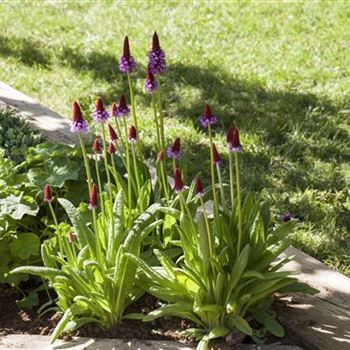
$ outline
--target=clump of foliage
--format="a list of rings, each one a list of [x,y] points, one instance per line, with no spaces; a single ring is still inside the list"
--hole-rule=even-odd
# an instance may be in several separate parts
[[[85,192],[85,186],[79,186],[82,174],[81,163],[81,152],[68,146],[42,143],[27,150],[25,154],[26,160],[19,164],[5,157],[4,149],[0,151],[0,250],[2,258],[0,262],[0,283],[7,283],[19,289],[21,281],[28,280],[28,274],[10,275],[8,271],[24,264],[41,264],[40,245],[44,239],[51,237],[55,229],[52,219],[45,203],[42,199],[43,188],[46,183],[48,174],[50,174],[49,179],[57,192],[66,196],[75,203],[80,203]],[[29,306],[38,300],[32,296],[31,301],[23,300],[22,306]],[[57,213],[60,219],[65,215],[62,210]]]
[[[150,321],[163,316],[178,316],[193,321],[197,326],[187,332],[199,342],[197,350],[207,350],[211,339],[225,336],[232,332],[242,332],[254,338],[263,336],[267,331],[283,337],[283,328],[275,319],[271,309],[274,293],[296,291],[314,293],[313,289],[301,283],[288,272],[280,272],[279,268],[288,262],[288,258],[276,264],[275,260],[289,245],[288,236],[295,225],[288,212],[278,225],[272,225],[268,203],[249,194],[242,201],[239,157],[244,148],[240,142],[240,130],[233,124],[227,132],[227,143],[229,155],[229,184],[222,182],[221,157],[214,143],[214,125],[219,122],[207,103],[199,122],[208,132],[210,167],[210,185],[205,189],[198,175],[188,189],[185,185],[181,173],[183,152],[180,137],[170,146],[166,148],[160,75],[166,71],[165,55],[155,32],[143,89],[151,95],[158,154],[153,182],[143,158],[143,145],[139,133],[132,76],[137,64],[130,52],[128,37],[124,40],[123,54],[119,62],[119,69],[128,79],[131,106],[127,105],[124,95],[120,96],[119,104],[113,103],[110,112],[105,109],[102,99],[98,98],[92,112],[92,120],[89,124],[78,103],[74,101],[71,131],[78,135],[85,166],[90,204],[81,204],[78,209],[66,198],[57,199],[69,217],[70,225],[58,219],[53,208],[54,198],[49,184],[45,186],[44,198],[52,214],[56,229],[55,236],[43,244],[41,254],[45,266],[24,266],[14,269],[11,273],[29,273],[47,278],[58,295],[57,305],[64,314],[53,335],[53,342],[63,331],[72,331],[87,323],[93,323],[103,328],[110,328],[118,324],[125,318],[136,318]],[[147,315],[125,314],[126,307],[146,292],[153,294],[164,302],[163,306]],[[83,134],[88,134],[91,129],[98,134],[93,143],[92,150],[88,152]],[[167,175],[170,170],[174,172],[174,184],[172,189]],[[213,208],[208,210],[205,203],[210,199]],[[262,326],[251,325],[253,320]],[[106,182],[101,177],[104,170]],[[130,113],[132,121],[127,120]]]
[[[4,149],[4,156],[18,164],[24,161],[26,152],[29,147],[35,146],[43,142],[45,140],[38,131],[34,131],[29,127],[27,122],[26,122],[17,115],[15,111],[9,108],[0,108],[0,148]]]

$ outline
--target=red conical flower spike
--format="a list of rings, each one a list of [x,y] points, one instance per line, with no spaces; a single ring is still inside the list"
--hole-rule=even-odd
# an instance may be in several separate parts
[[[110,142],[108,146],[108,153],[112,155],[114,155],[116,150],[115,149],[114,143],[112,142]]]
[[[181,150],[181,142],[179,137],[177,138],[176,138],[172,146],[172,151],[175,152],[180,152]]]
[[[128,109],[128,107],[126,103],[126,99],[124,95],[121,95],[120,97],[119,104],[119,108],[124,110]]]
[[[44,189],[43,197],[45,202],[51,203],[52,201],[52,191],[50,185],[47,184]]]
[[[196,195],[202,195],[204,191],[203,190],[203,185],[201,180],[198,176],[196,179],[195,187],[195,191]]]
[[[99,97],[96,101],[96,102],[95,106],[97,111],[103,111],[105,110],[102,99],[100,98]]]
[[[233,139],[234,135],[234,132],[235,128],[231,125],[228,130],[226,135],[226,139],[228,143],[231,143]]]
[[[181,172],[179,168],[177,168],[175,169],[174,178],[174,190],[176,193],[180,192],[183,188],[184,187],[181,176]]]
[[[136,142],[137,140],[137,131],[134,125],[132,125],[129,130],[128,134],[128,138],[129,142]]]
[[[112,104],[112,114],[113,116],[117,116],[118,111],[118,107],[116,103],[114,101]]]
[[[126,59],[130,59],[130,50],[128,36],[125,36],[123,50],[123,55]]]
[[[152,50],[155,51],[159,50],[160,49],[159,36],[158,38],[157,32],[154,32],[152,43]]]
[[[79,122],[83,120],[82,113],[78,102],[76,101],[73,102],[73,107],[72,118],[73,122]]]
[[[90,196],[89,205],[89,209],[96,209],[98,206],[98,192],[96,184],[94,183],[92,186],[92,188]]]
[[[211,110],[208,104],[205,104],[204,113],[204,117],[208,119],[211,119],[209,118],[213,115],[212,114]]]
[[[92,146],[93,151],[97,153],[100,153],[102,149],[101,150],[101,145],[99,139],[97,138],[95,138]]]
[[[221,158],[219,154],[215,145],[214,143],[213,146],[213,162],[215,165],[220,163],[221,162]]]
[[[112,124],[108,124],[108,127],[110,139],[114,144],[118,139],[117,135],[115,131],[111,125]]]

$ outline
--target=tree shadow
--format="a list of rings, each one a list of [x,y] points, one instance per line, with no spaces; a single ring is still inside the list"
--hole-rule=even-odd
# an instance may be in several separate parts
[[[36,65],[41,66],[48,69],[50,65],[50,55],[48,50],[44,48],[43,44],[38,41],[35,41],[27,38],[13,37],[15,36],[9,37],[0,35],[0,56],[7,58],[7,57],[11,56],[15,58],[24,64],[28,66],[32,66]]]

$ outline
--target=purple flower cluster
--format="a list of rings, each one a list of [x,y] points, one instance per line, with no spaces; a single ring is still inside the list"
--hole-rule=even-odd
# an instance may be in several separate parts
[[[159,42],[159,38],[156,32],[153,34],[152,47],[149,53],[149,66],[152,73],[153,74],[157,74],[164,73],[167,69],[166,65],[165,54],[163,50],[161,48]]]
[[[199,120],[201,125],[205,128],[207,128],[209,124],[210,125],[216,124],[218,120],[216,116],[213,115],[208,104],[206,104],[205,107],[203,116],[201,116]]]
[[[177,160],[181,159],[182,154],[180,138],[176,138],[176,139],[173,144],[173,145],[168,147],[167,150],[167,156],[168,158],[172,158]]]
[[[130,51],[129,41],[127,35],[124,40],[123,53],[119,61],[119,69],[121,73],[131,73],[135,71],[136,69],[136,64],[134,58],[131,56]]]
[[[130,113],[130,107],[126,104],[126,100],[124,95],[121,95],[118,106],[116,103],[113,103],[112,108],[112,115],[118,118],[121,117],[128,116]]]
[[[74,133],[85,134],[88,132],[89,128],[87,123],[83,118],[81,110],[79,105],[78,102],[74,101],[73,106],[72,121],[71,128],[71,132]]]
[[[152,93],[157,90],[158,86],[158,82],[154,79],[154,76],[151,71],[150,66],[148,66],[147,71],[147,76],[144,83],[144,88],[146,92],[151,93]]]
[[[104,123],[108,120],[109,116],[109,113],[105,110],[102,99],[101,98],[97,98],[95,109],[92,114],[93,119],[97,122]]]

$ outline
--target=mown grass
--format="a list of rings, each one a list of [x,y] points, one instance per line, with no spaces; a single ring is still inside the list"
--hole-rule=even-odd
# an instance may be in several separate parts
[[[240,126],[245,150],[242,159],[243,184],[246,190],[257,192],[264,189],[264,196],[270,200],[276,217],[289,209],[301,223],[293,238],[294,244],[350,276],[350,143],[349,100],[350,82],[348,45],[350,41],[350,5],[345,2],[329,3],[180,3],[151,2],[139,3],[69,3],[0,4],[0,79],[37,99],[42,103],[65,115],[69,116],[72,100],[78,98],[86,108],[92,95],[101,95],[108,104],[116,99],[127,87],[125,78],[118,73],[117,60],[120,56],[123,36],[129,34],[132,52],[140,65],[136,77],[138,111],[142,122],[142,137],[149,150],[155,139],[149,108],[149,97],[143,94],[142,86],[152,32],[157,29],[168,58],[169,71],[163,78],[163,89],[167,119],[167,137],[170,142],[177,134],[181,136],[191,162],[187,174],[188,181],[197,171],[202,171],[205,178],[208,167],[208,140],[197,124],[205,102],[209,102],[222,123],[217,129],[216,140],[225,159],[223,169],[227,175],[226,149],[223,140],[223,130],[233,120]]]

